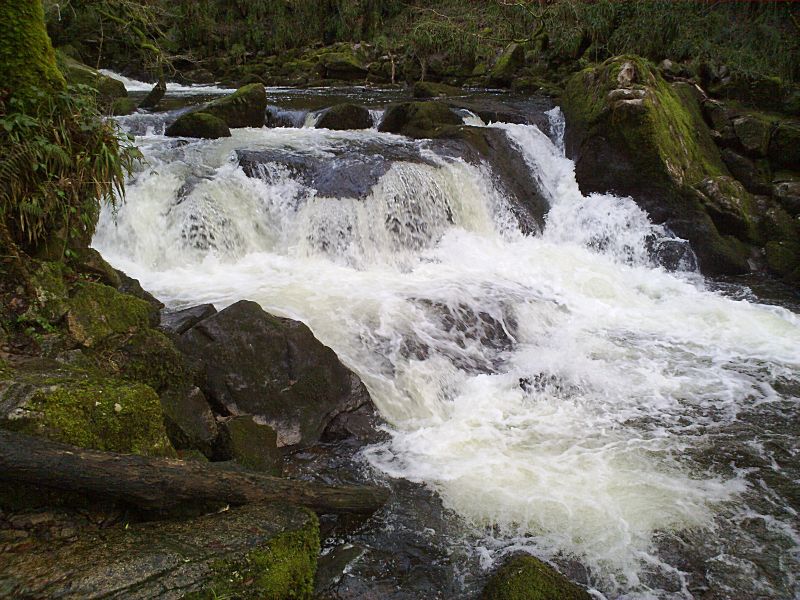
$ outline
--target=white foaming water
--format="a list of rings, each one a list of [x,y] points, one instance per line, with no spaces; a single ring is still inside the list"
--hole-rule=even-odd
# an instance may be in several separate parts
[[[736,506],[749,486],[743,477],[718,472],[692,458],[698,450],[719,444],[713,433],[759,405],[778,401],[774,381],[795,379],[800,365],[800,320],[787,310],[727,299],[704,290],[689,277],[654,268],[646,250],[648,240],[664,235],[631,200],[602,195],[580,196],[571,165],[557,146],[533,126],[499,125],[519,147],[551,205],[543,235],[526,238],[514,228],[507,201],[492,186],[486,169],[436,156],[422,144],[374,131],[336,132],[309,129],[235,130],[231,139],[177,145],[159,136],[141,140],[151,167],[138,174],[116,219],[104,211],[94,243],[104,256],[175,307],[211,301],[220,307],[244,298],[258,301],[268,311],[302,320],[363,379],[392,434],[390,442],[366,450],[368,462],[390,475],[424,483],[438,492],[446,505],[481,532],[489,557],[522,547],[548,559],[572,557],[586,565],[595,594],[636,598],[689,596],[684,576],[658,550],[655,539],[666,533],[697,529],[713,539],[722,507]],[[281,148],[325,158],[333,148],[369,144],[418,149],[421,161],[395,161],[364,199],[322,197],[279,165],[266,165],[263,178],[247,178],[233,157],[235,148]],[[667,592],[654,579],[675,579]],[[797,567],[796,547],[787,567]],[[798,540],[796,526],[783,523]]]
[[[229,94],[235,91],[235,89],[225,88],[213,85],[195,84],[197,85],[185,85],[169,81],[166,85],[168,93],[172,95],[198,95]],[[138,92],[148,92],[153,89],[154,83],[149,83],[129,78],[122,75],[106,69],[99,69],[100,73],[118,80],[124,84],[127,91]]]

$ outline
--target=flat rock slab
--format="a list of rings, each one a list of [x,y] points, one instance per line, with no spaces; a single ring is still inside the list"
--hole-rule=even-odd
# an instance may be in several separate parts
[[[216,586],[219,578],[227,579],[225,590],[230,592],[230,580],[254,563],[269,571],[270,561],[254,560],[254,552],[278,554],[287,550],[285,538],[294,536],[298,540],[316,540],[317,522],[313,514],[303,509],[280,505],[251,505],[188,521],[174,522],[156,522],[84,532],[73,542],[42,541],[21,551],[0,554],[0,598],[57,598],[65,600],[116,599],[136,600],[141,599],[177,600],[186,597],[213,597],[223,588]],[[238,597],[263,597],[256,588],[263,573],[249,573],[241,583],[248,590],[238,590]],[[310,563],[316,563],[316,546],[312,543],[298,546],[291,552],[306,552]],[[281,549],[269,549],[280,535]],[[270,568],[279,569],[281,565],[272,563]]]

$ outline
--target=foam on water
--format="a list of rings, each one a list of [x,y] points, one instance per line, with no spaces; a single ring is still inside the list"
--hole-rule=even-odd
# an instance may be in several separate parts
[[[195,84],[193,85],[185,85],[169,81],[166,85],[168,93],[172,95],[198,95],[229,94],[235,91],[235,89],[221,87],[214,85]],[[100,69],[100,73],[118,80],[124,84],[127,91],[136,92],[148,92],[153,89],[154,83],[149,83],[129,78],[115,72],[105,69]]]
[[[128,200],[115,219],[104,211],[94,243],[104,256],[175,307],[213,301],[219,308],[243,298],[256,300],[268,311],[302,320],[364,380],[392,435],[389,442],[369,448],[364,456],[379,471],[427,484],[482,537],[488,564],[504,553],[523,548],[549,560],[580,560],[598,597],[688,597],[687,579],[658,541],[693,531],[725,565],[746,560],[733,549],[715,551],[723,515],[744,515],[752,483],[747,474],[699,457],[724,447],[722,431],[764,406],[778,406],[796,416],[798,398],[777,391],[779,382],[796,381],[800,365],[800,319],[784,309],[728,299],[705,290],[695,275],[666,272],[651,260],[652,241],[670,237],[629,199],[580,194],[558,133],[555,144],[533,126],[499,124],[523,154],[551,207],[542,236],[525,238],[514,226],[505,197],[492,187],[486,168],[435,156],[424,144],[373,131],[341,132],[308,129],[234,130],[232,138],[179,145],[157,136],[140,140],[151,164],[130,184]],[[319,197],[287,173],[265,179],[247,178],[232,157],[234,148],[299,148],[322,156],[337,144],[355,147],[365,143],[414,146],[427,161],[394,163],[364,200]],[[789,574],[800,567],[796,521],[770,515],[785,546],[778,589],[793,590]]]

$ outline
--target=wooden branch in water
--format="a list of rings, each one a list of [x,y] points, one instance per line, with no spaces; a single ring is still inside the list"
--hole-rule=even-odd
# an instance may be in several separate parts
[[[94,495],[125,502],[147,510],[165,510],[182,504],[212,500],[234,505],[262,502],[280,502],[303,506],[321,513],[372,514],[388,500],[388,489],[368,486],[335,486],[273,477],[254,472],[226,471],[204,463],[121,454],[84,449],[0,429],[0,480],[21,482],[60,490]]]

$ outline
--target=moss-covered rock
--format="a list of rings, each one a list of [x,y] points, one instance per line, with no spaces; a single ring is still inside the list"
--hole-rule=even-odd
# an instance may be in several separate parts
[[[45,27],[43,5],[39,0],[21,0],[12,2],[3,2],[0,6],[0,80],[4,89],[11,91],[17,96],[24,98],[31,90],[44,88],[61,89],[65,84],[64,78],[57,68],[53,49]]]
[[[252,416],[246,415],[237,417],[233,417],[223,422],[221,426],[223,439],[220,444],[220,451],[225,454],[216,458],[232,459],[244,467],[276,476],[282,475],[282,456],[277,446],[277,435],[274,429],[269,426],[257,423]]]
[[[119,80],[106,76],[94,69],[68,56],[60,51],[56,51],[58,65],[64,75],[67,83],[85,85],[97,89],[99,101],[104,104],[110,106],[115,99],[126,98],[128,94],[124,84]]]
[[[228,125],[221,119],[211,114],[201,111],[183,114],[165,130],[165,135],[172,137],[186,137],[210,139],[217,139],[231,136]]]
[[[525,65],[525,53],[523,47],[515,43],[511,43],[505,50],[492,68],[488,76],[487,81],[490,85],[502,87],[509,87],[518,71]]]
[[[766,156],[769,144],[771,131],[773,126],[772,122],[761,115],[753,114],[745,114],[733,119],[732,124],[736,135],[740,143],[748,154],[758,157]]]
[[[568,82],[561,102],[567,121],[566,141],[568,154],[576,159],[576,176],[583,192],[610,192],[632,196],[650,215],[654,221],[667,224],[675,233],[689,240],[700,261],[701,270],[709,274],[748,272],[749,249],[720,234],[708,213],[703,195],[696,188],[706,179],[729,175],[703,119],[695,88],[683,83],[668,84],[648,62],[633,55],[613,58],[575,74]]]
[[[152,305],[135,297],[123,294],[108,286],[95,283],[83,283],[78,285],[74,295],[68,300],[67,328],[70,335],[79,343],[85,347],[93,347],[97,346],[112,336],[130,334],[157,324],[158,316]]]
[[[484,589],[481,600],[590,600],[591,596],[584,589],[573,583],[550,566],[530,556],[516,556],[507,561],[492,577]]]
[[[415,138],[432,138],[445,127],[461,124],[461,118],[446,105],[435,101],[427,101],[425,102],[413,102],[397,104],[389,107],[385,113],[379,129],[384,132],[395,133]]]
[[[87,371],[44,360],[34,360],[20,365],[13,369],[5,368],[0,375],[0,426],[20,432],[82,447],[125,453],[134,453],[153,456],[174,456],[174,451],[167,437],[163,422],[161,404],[155,391],[145,384],[128,382],[92,371]]]
[[[778,166],[789,169],[800,170],[800,122],[796,121],[783,121],[778,123],[773,132],[770,140],[768,153],[770,160],[774,162]]]
[[[68,309],[67,296],[67,288],[64,278],[66,268],[64,264],[60,262],[43,261],[38,264],[31,277],[31,282],[35,295],[30,306],[23,316],[24,319],[33,322],[45,322],[53,324],[60,320],[66,313]]]
[[[127,97],[123,98],[117,98],[113,100],[109,108],[109,112],[114,116],[122,116],[129,115],[135,112],[137,108],[137,102],[132,98]]]
[[[718,231],[724,235],[733,235],[740,239],[758,243],[759,239],[756,222],[753,215],[755,208],[752,197],[738,181],[728,176],[707,177],[697,185],[697,189],[703,194],[702,203]]]
[[[343,103],[331,107],[322,115],[316,126],[318,128],[323,128],[335,130],[344,130],[367,129],[372,127],[372,118],[367,108],[358,105],[347,103]]]
[[[259,82],[243,86],[231,95],[211,102],[203,108],[202,112],[212,115],[221,120],[230,128],[247,127],[263,127],[265,122],[265,115],[267,102],[266,97],[266,91],[264,85]]]
[[[419,99],[424,99],[462,95],[464,91],[459,88],[441,83],[435,83],[425,81],[427,82],[416,82],[413,88],[413,97]]]
[[[800,284],[800,243],[788,241],[771,241],[766,244],[765,250],[767,265],[770,270],[777,275],[784,278],[789,282],[795,284]]]
[[[326,79],[332,79],[346,81],[359,81],[365,79],[369,71],[353,52],[343,51],[341,52],[331,52],[323,54],[319,57],[318,71],[321,76]]]
[[[186,521],[155,522],[81,531],[73,540],[57,543],[51,541],[31,542],[25,552],[0,554],[3,592],[9,597],[81,599],[92,597],[117,598],[182,598],[186,600],[218,600],[224,598],[242,600],[310,600],[319,549],[319,530],[317,518],[310,511],[282,505],[254,504]]]

